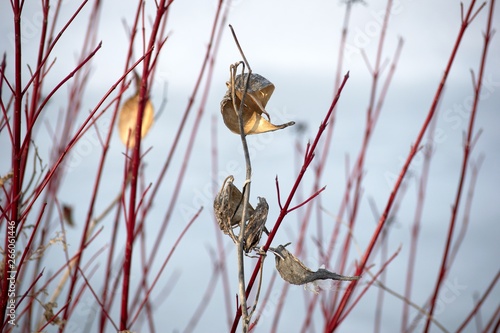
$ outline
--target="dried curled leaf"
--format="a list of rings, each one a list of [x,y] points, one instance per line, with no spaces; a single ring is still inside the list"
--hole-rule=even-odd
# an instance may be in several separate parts
[[[307,267],[297,258],[287,250],[284,248],[291,243],[284,245],[280,245],[276,248],[268,248],[275,254],[276,268],[283,279],[291,284],[297,285],[301,285],[318,280],[324,280],[328,279],[346,281],[351,281],[358,280],[361,276],[345,276],[337,274],[322,268],[319,269],[315,272]]]
[[[266,199],[262,197],[258,197],[259,202],[256,207],[254,213],[250,217],[248,222],[245,228],[245,234],[243,248],[245,253],[249,253],[253,248],[257,246],[260,241],[263,232],[265,228],[265,224],[266,222],[269,209]]]
[[[61,320],[59,316],[55,316],[53,310],[57,308],[58,306],[56,302],[49,302],[45,304],[41,303],[45,311],[44,312],[44,317],[46,321],[52,325],[56,325],[61,328],[65,327],[64,326],[65,321]]]
[[[265,108],[275,88],[273,84],[261,75],[252,73],[250,76],[249,86],[245,96],[242,112],[243,126],[245,134],[258,134],[282,129],[295,124],[293,121],[280,125],[275,125],[270,122],[270,117]],[[238,116],[234,106],[239,109],[242,97],[245,89],[245,85],[248,74],[235,76],[235,102],[233,105],[232,94],[232,89],[231,82],[227,82],[228,89],[221,102],[221,111],[225,125],[234,133],[240,134]],[[262,117],[263,112],[267,116],[268,120]]]
[[[136,93],[123,104],[119,113],[118,128],[121,141],[126,145],[132,149],[135,145],[135,134],[140,98],[140,93],[139,89],[140,85],[140,79],[134,71],[136,83]],[[142,122],[141,133],[141,138],[144,138],[149,131],[154,121],[154,109],[149,97],[145,103]]]
[[[243,212],[243,196],[240,190],[233,184],[235,178],[231,175],[225,179],[221,189],[216,196],[214,202],[214,210],[216,218],[220,228],[225,234],[229,234],[229,229],[239,226]],[[253,208],[249,203],[247,206],[246,219],[248,219],[254,212]]]

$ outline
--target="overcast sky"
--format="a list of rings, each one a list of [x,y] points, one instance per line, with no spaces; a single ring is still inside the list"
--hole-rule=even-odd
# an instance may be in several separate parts
[[[274,179],[278,175],[283,195],[287,194],[297,174],[299,158],[294,148],[297,140],[303,145],[313,138],[332,101],[338,50],[345,6],[342,1],[255,1],[235,0],[230,7],[228,22],[233,25],[253,70],[273,82],[276,89],[266,108],[277,123],[293,120],[306,126],[302,135],[293,128],[248,138],[254,153],[251,202],[256,203],[258,195],[265,197],[270,205],[268,223],[271,227],[279,214]],[[393,184],[427,114],[453,46],[460,26],[460,1],[395,1],[382,58],[391,62],[400,36],[404,39],[403,50],[366,157],[363,195],[354,234],[360,250],[352,250],[350,264],[359,259],[375,228],[376,220],[368,202],[371,197],[381,212],[387,201]],[[176,209],[158,258],[165,255],[191,216],[202,204],[205,208],[176,251],[160,283],[159,291],[175,271],[181,276],[168,298],[155,311],[158,331],[171,332],[184,330],[207,285],[212,269],[208,248],[216,249],[212,214],[211,179],[211,119],[216,116],[220,173],[217,182],[232,172],[239,186],[244,182],[244,161],[239,138],[224,127],[220,113],[219,103],[226,90],[230,64],[241,60],[230,33],[226,28],[215,64],[213,83]],[[482,293],[499,268],[500,207],[500,150],[500,40],[496,34],[491,43],[485,75],[485,85],[475,128],[483,130],[470,157],[475,161],[484,156],[474,195],[468,232],[458,257],[446,281],[464,287],[436,316],[448,330],[455,330],[458,320],[470,312],[476,292]],[[487,11],[485,7],[467,31],[446,85],[437,116],[435,149],[422,221],[413,301],[421,306],[433,291],[450,217],[450,209],[456,192],[463,151],[463,134],[467,127],[470,101],[473,95],[470,70],[478,71]],[[151,92],[153,105],[161,105],[164,83],[168,84],[166,109],[142,143],[152,149],[145,158],[147,182],[154,182],[162,165],[200,69],[207,45],[217,0],[177,1],[170,6],[167,30],[170,36],[164,47],[157,69],[157,78]],[[359,50],[363,48],[373,66],[386,1],[367,1],[353,7],[343,73],[350,71],[350,77],[340,100],[331,149],[321,185],[328,186],[321,196],[325,234],[330,231],[344,191],[346,155],[354,163],[361,145],[370,90],[371,76]],[[128,42],[122,21],[132,23],[136,3],[115,1],[104,1],[98,37],[103,46],[92,62],[91,84],[87,88],[81,121],[122,73]],[[410,236],[423,157],[420,152],[409,169],[416,178],[409,179],[406,195],[390,232],[389,253],[394,253],[400,245],[402,251],[387,270],[387,285],[403,294],[408,258]],[[83,221],[101,150],[93,149],[65,179],[59,196],[74,206],[76,219]],[[48,83],[55,84],[73,68],[91,6],[86,7],[56,48],[57,61]],[[113,140],[97,211],[104,209],[121,185],[124,147],[116,134]],[[155,224],[161,224],[175,184],[188,138],[185,132],[178,152],[149,218],[151,240],[155,235]],[[342,332],[372,331],[377,288],[371,288],[342,326]],[[279,331],[297,331],[305,312],[303,287],[291,286],[281,317]],[[227,327],[221,283],[218,279],[214,295],[199,323],[198,331],[225,331]],[[0,4],[0,49],[8,54],[7,74],[13,75],[12,22],[8,1]],[[402,302],[387,293],[382,325],[385,331],[399,330]],[[274,246],[295,240],[299,218],[304,213],[300,210],[289,214],[274,241]],[[315,220],[307,232],[308,255],[301,258],[314,269],[324,264],[334,270],[336,258],[330,263],[319,262],[313,241],[316,236]],[[25,2],[26,34],[37,35],[39,3]],[[225,238],[231,284],[230,295],[237,294],[236,257],[229,238]],[[483,318],[489,318],[498,305],[500,290],[497,286],[483,308]],[[24,62],[34,65],[38,37],[26,40]],[[48,160],[47,127],[40,126],[37,140],[42,156]],[[55,115],[65,102],[67,90],[62,89],[50,106]],[[300,190],[303,196],[310,195],[313,177],[310,169]],[[266,261],[263,292],[274,270],[274,259]],[[109,242],[111,228],[107,222],[95,249]],[[257,332],[269,332],[273,318],[263,315]],[[69,233],[70,250],[75,251],[80,237],[76,229]],[[77,6],[66,0],[61,12],[67,19]],[[285,282],[278,277],[271,297],[275,302]],[[1,158],[0,174],[5,174],[10,168],[9,158]],[[318,311],[313,325],[320,332],[324,321]],[[8,145],[8,135],[0,133],[0,145]],[[248,277],[254,265],[254,259],[247,259]],[[101,124],[104,131],[111,116],[104,116]],[[94,284],[98,287],[103,275],[96,274]],[[498,7],[492,25],[498,29]],[[147,2],[148,14],[152,13],[154,2]],[[77,314],[74,319],[84,322],[87,316]],[[380,258],[374,258],[375,270],[380,267]],[[192,114],[196,113],[200,99],[198,95]],[[463,218],[463,204],[458,219],[460,226]],[[191,115],[187,125],[190,129],[195,118]],[[57,256],[61,249],[52,249],[50,253]],[[145,326],[132,328],[144,333]],[[47,122],[53,122],[55,117],[47,115]],[[123,229],[118,238],[125,240]]]

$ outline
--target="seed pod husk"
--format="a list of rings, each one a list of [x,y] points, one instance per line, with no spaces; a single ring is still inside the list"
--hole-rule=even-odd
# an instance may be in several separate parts
[[[258,197],[259,202],[256,207],[254,213],[250,217],[248,222],[245,228],[245,233],[243,249],[244,249],[245,253],[249,253],[253,248],[257,246],[260,241],[263,232],[265,228],[269,207],[265,198],[261,197]]]
[[[243,212],[243,196],[240,190],[233,184],[235,178],[231,175],[224,180],[222,187],[214,199],[214,208],[215,216],[220,228],[225,234],[229,234],[229,229],[239,226]],[[248,202],[246,216],[246,221],[254,212],[253,208]]]
[[[128,145],[129,149],[135,147],[135,134],[140,98],[140,78],[134,71],[136,83],[136,90],[135,94],[124,102],[119,112],[118,124],[119,136],[124,145]],[[144,138],[149,131],[154,121],[154,108],[149,98],[147,98],[144,109],[141,130],[141,138]]]
[[[287,250],[284,248],[291,243],[284,245],[280,245],[276,248],[268,248],[275,254],[276,268],[283,279],[291,284],[297,285],[301,285],[318,280],[324,280],[328,279],[346,281],[351,281],[358,280],[361,276],[345,276],[320,268],[315,272],[307,267],[297,258]]]
[[[280,125],[275,125],[270,122],[270,117],[265,108],[275,88],[273,84],[261,75],[252,73],[250,77],[249,85],[245,97],[242,111],[243,125],[245,134],[257,134],[282,129],[295,124],[293,121]],[[221,111],[225,125],[234,133],[240,134],[238,116],[234,108],[232,97],[232,89],[231,82],[226,82],[228,89],[221,102]],[[235,76],[235,102],[236,108],[240,107],[242,97],[245,89],[245,85],[248,73]],[[267,116],[268,120],[262,117],[263,112]]]

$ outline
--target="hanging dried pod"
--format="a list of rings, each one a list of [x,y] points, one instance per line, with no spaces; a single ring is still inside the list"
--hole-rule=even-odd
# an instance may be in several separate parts
[[[229,229],[238,226],[240,223],[243,212],[243,196],[240,190],[233,184],[235,178],[231,175],[224,180],[222,187],[214,199],[214,210],[216,218],[220,228],[225,234],[229,234]],[[248,219],[254,212],[253,208],[249,203],[247,206],[246,219]]]
[[[250,217],[248,222],[245,228],[245,234],[243,248],[245,253],[249,253],[253,248],[257,246],[260,241],[263,232],[265,228],[269,207],[265,198],[262,197],[258,197],[259,202],[256,207],[254,213]]]
[[[280,275],[283,279],[291,284],[298,285],[303,285],[318,280],[324,280],[328,279],[346,281],[351,281],[358,280],[361,276],[345,276],[337,274],[322,268],[319,269],[315,272],[308,268],[303,263],[287,250],[284,248],[291,243],[284,245],[280,245],[276,248],[269,248],[275,255],[276,267]]]
[[[261,75],[252,73],[250,79],[247,91],[245,97],[242,111],[243,125],[245,134],[258,134],[282,129],[295,124],[293,121],[280,125],[275,125],[270,122],[270,117],[265,108],[265,107],[275,88],[273,84]],[[240,134],[238,116],[233,104],[232,95],[232,89],[231,82],[226,82],[228,89],[221,102],[221,111],[225,125],[234,133]],[[245,89],[245,85],[248,73],[236,76],[234,81],[235,101],[236,108],[240,107],[242,97]],[[262,117],[263,112],[267,116],[268,120]]]
[[[123,143],[131,148],[135,147],[135,134],[140,97],[140,78],[134,71],[136,84],[136,91],[134,95],[124,102],[119,112],[118,127],[120,138]],[[141,133],[141,139],[149,132],[154,120],[154,109],[149,97],[145,103],[142,122]]]

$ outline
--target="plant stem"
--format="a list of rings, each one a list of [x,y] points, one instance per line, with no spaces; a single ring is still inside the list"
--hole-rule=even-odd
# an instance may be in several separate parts
[[[484,71],[488,49],[492,31],[491,27],[494,5],[494,0],[490,1],[490,7],[486,30],[484,37],[484,45],[480,63],[478,76],[474,88],[474,99],[471,112],[468,128],[466,140],[464,144],[464,151],[460,175],[455,200],[452,206],[452,212],[450,220],[447,239],[437,280],[431,301],[429,314],[432,316],[436,305],[438,295],[445,276],[450,267],[448,262],[449,258],[449,253],[454,232],[457,215],[465,179],[469,165],[469,159],[474,131],[474,126],[482,85]],[[474,0],[470,8],[467,16],[462,23],[463,31],[470,22],[469,16],[472,12]],[[430,319],[428,316],[426,323],[425,332],[427,333],[430,327]]]
[[[435,113],[449,73],[466,29],[472,17],[472,10],[476,0],[472,0],[466,18],[464,18],[454,46],[443,75],[426,118],[402,168],[387,202],[386,206],[380,218],[377,226],[366,250],[357,268],[355,275],[360,275],[364,269],[366,265],[377,240],[386,221],[395,199],[397,193],[409,168],[411,162],[418,151],[423,137]],[[337,328],[339,319],[358,281],[354,281],[353,283],[349,284],[335,313],[331,318],[324,330],[330,332]]]
[[[314,154],[320,139],[326,128],[331,115],[341,95],[343,89],[349,77],[349,71],[345,76],[334,99],[333,100],[329,109],[324,119],[321,123],[315,138],[312,144],[306,151],[301,169],[289,194],[285,203],[282,208],[273,228],[272,228],[265,244],[261,249],[266,252],[269,248],[284,218],[288,213],[288,209],[303,178],[308,168],[314,157]],[[258,274],[259,274],[262,257],[260,257],[255,266],[251,277],[249,280],[246,291],[247,298],[254,284]],[[237,309],[231,330],[232,333],[236,332],[237,325],[242,314],[242,309],[241,306]]]

